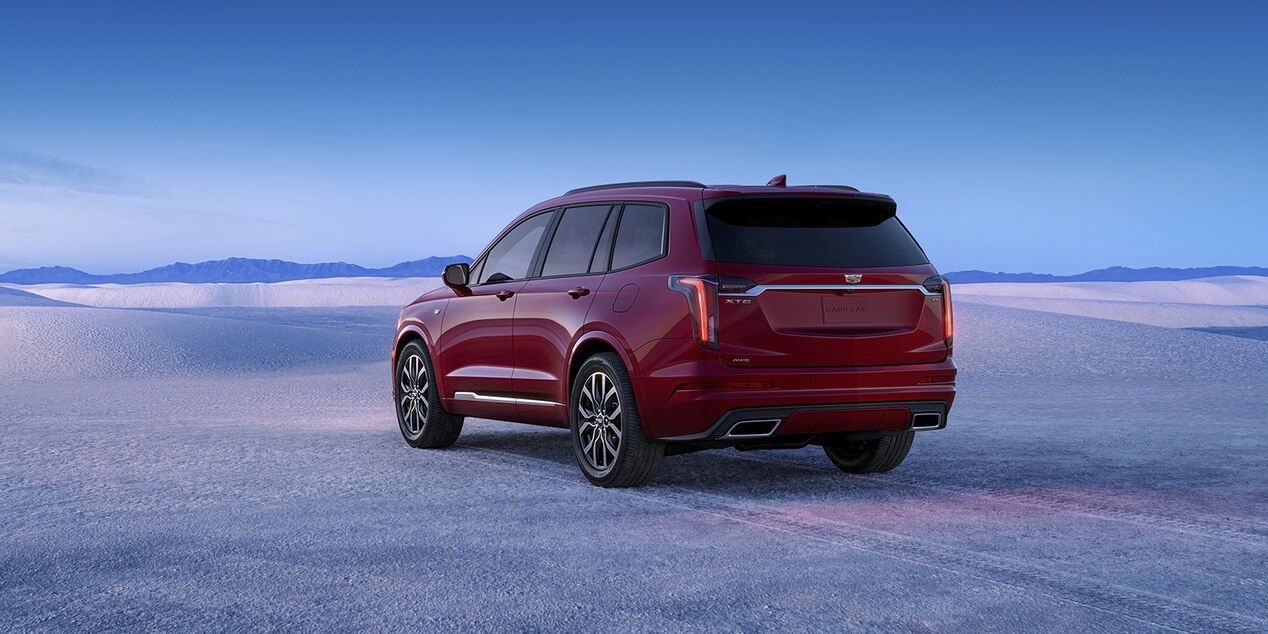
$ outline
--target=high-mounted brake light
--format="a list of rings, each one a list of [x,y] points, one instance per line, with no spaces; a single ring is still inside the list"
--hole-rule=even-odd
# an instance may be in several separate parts
[[[949,355],[953,348],[954,324],[951,291],[951,283],[943,276],[934,276],[925,280],[922,284],[929,292],[941,294],[942,316],[945,342]]]
[[[705,347],[717,348],[717,284],[707,276],[688,276],[676,275],[669,277],[669,288],[683,294],[687,299],[689,310],[692,316],[693,332],[697,341]]]

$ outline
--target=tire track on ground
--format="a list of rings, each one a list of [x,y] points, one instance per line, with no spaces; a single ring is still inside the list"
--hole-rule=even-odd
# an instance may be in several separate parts
[[[1261,619],[1027,563],[1022,561],[950,547],[925,540],[837,520],[800,515],[763,505],[749,503],[737,497],[670,487],[652,487],[643,489],[620,489],[613,492],[678,507],[822,543],[862,550],[995,583],[1026,592],[1043,595],[1163,628],[1198,632],[1215,630],[1235,632],[1261,632],[1268,629],[1268,623]],[[519,471],[530,475],[577,484],[578,479],[555,474],[561,467],[560,463],[510,452],[460,444],[455,448],[497,458],[487,459],[446,451],[446,457],[471,460],[495,467]]]
[[[1111,521],[1119,521],[1156,529],[1206,538],[1227,540],[1262,548],[1268,541],[1268,529],[1252,519],[1201,515],[1180,517],[1124,508],[1107,503],[1089,499],[1072,499],[1066,496],[1037,490],[1025,491],[1001,491],[985,487],[967,485],[937,484],[911,477],[891,473],[878,476],[863,476],[852,482],[879,487],[898,485],[918,489],[967,496],[988,496],[991,501],[1000,501],[1019,506],[1064,512]],[[826,467],[800,460],[783,458],[772,459],[741,455],[729,457],[762,463],[797,467],[827,473],[841,473],[834,467]]]

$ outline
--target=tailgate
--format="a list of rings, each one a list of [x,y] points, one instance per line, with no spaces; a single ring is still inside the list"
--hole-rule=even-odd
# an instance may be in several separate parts
[[[720,293],[718,301],[718,342],[725,364],[742,367],[826,367],[932,363],[944,360],[947,354],[941,323],[941,295],[926,293],[916,279],[928,277],[922,272],[916,275],[864,273],[859,283],[846,283],[844,273],[767,276],[719,263],[724,278],[760,278],[754,287],[742,293]]]
[[[937,363],[948,356],[942,321],[942,293],[925,290],[922,282],[937,274],[911,236],[895,216],[892,202],[830,197],[767,197],[717,200],[705,210],[706,234],[719,277],[717,340],[724,362],[737,367],[823,367]]]

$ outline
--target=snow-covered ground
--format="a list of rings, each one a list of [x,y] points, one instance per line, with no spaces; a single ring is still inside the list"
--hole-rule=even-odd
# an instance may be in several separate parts
[[[206,284],[170,283],[75,285],[71,284],[5,285],[10,288],[61,301],[97,307],[126,308],[259,307],[403,306],[425,292],[440,285],[440,278],[364,278],[335,278],[266,283],[222,283]]]
[[[0,630],[340,629],[725,630],[729,629],[1268,631],[1268,342],[965,301],[957,304],[960,393],[947,430],[920,434],[907,462],[889,475],[842,476],[816,448],[779,452],[717,451],[671,457],[648,488],[624,491],[595,489],[579,474],[563,431],[470,420],[457,446],[443,451],[412,450],[401,440],[392,414],[386,358],[396,308],[210,308],[161,311],[0,305]]]
[[[1268,277],[1230,276],[1173,282],[993,283],[956,285],[955,292],[958,301],[1094,317],[1176,328],[1231,327],[1268,327]],[[78,285],[58,284],[0,286],[0,306],[24,302],[14,296],[31,294],[52,300],[97,307],[132,308],[279,307],[401,306],[440,284],[439,278],[334,278],[273,283],[217,284],[195,284],[175,283]]]
[[[987,283],[955,285],[952,291],[958,303],[968,302],[1092,317],[1175,328],[1234,327],[1268,327],[1268,277],[1248,276],[1221,277],[1169,282],[1000,283]]]
[[[72,305],[65,302],[61,302],[47,297],[16,288],[0,286],[0,306],[59,306]]]

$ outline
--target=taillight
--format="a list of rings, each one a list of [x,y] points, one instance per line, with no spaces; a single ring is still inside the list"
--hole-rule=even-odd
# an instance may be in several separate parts
[[[925,280],[922,284],[928,291],[941,294],[942,316],[945,342],[949,355],[953,348],[953,342],[954,326],[951,287],[950,281],[941,276],[934,276]]]
[[[689,307],[694,335],[698,343],[707,347],[718,348],[717,331],[717,286],[715,281],[708,276],[695,276],[675,275],[669,277],[669,288],[685,295]]]
[[[954,325],[951,286],[949,281],[944,280],[943,287],[943,316],[946,346],[950,355],[953,348],[953,343]]]

